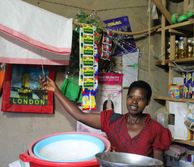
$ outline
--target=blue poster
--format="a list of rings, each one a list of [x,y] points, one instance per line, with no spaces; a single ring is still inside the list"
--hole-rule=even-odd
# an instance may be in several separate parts
[[[113,56],[121,56],[130,53],[137,52],[137,50],[134,38],[132,37],[134,36],[126,35],[120,35],[115,33],[113,36]],[[105,26],[106,28],[111,30],[127,32],[131,32],[131,27],[129,21],[128,16],[124,16],[120,17],[107,20],[104,20]]]

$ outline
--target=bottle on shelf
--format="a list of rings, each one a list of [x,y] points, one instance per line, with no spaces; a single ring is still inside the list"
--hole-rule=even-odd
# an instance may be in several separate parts
[[[170,41],[168,41],[167,48],[166,52],[167,51],[166,59],[170,59]]]
[[[175,40],[175,59],[178,59],[179,58],[178,54],[178,50],[179,44],[178,40]]]
[[[184,37],[180,37],[179,40],[178,53],[178,57],[181,59],[185,57],[185,46]]]
[[[194,99],[194,72],[192,72],[192,99]]]
[[[194,41],[193,39],[191,43],[192,49],[192,57],[194,57]]]
[[[192,44],[190,39],[188,39],[187,42],[187,49],[186,50],[188,59],[189,58],[191,58],[193,53],[191,52],[193,52],[192,49]]]

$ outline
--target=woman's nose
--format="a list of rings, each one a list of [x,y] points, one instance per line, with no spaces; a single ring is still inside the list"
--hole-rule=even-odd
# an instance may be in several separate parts
[[[138,103],[138,99],[137,98],[133,98],[132,101],[132,103],[137,104]]]

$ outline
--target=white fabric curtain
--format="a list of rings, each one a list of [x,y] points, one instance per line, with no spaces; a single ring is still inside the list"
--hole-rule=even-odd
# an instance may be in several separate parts
[[[63,65],[69,63],[69,57],[71,52],[72,40],[72,18],[69,19],[55,14],[27,3],[20,0],[7,0],[5,1],[0,1],[0,62],[6,63],[21,64],[35,64],[58,65]]]

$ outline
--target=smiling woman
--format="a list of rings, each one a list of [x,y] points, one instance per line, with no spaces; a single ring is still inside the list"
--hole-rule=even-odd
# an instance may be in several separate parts
[[[145,107],[149,104],[152,93],[150,85],[146,82],[141,80],[133,82],[129,87],[128,91],[127,100],[127,104],[128,114],[118,114],[111,108],[105,110],[100,113],[94,113],[90,112],[86,113],[82,112],[79,108],[66,97],[62,94],[60,90],[53,80],[48,77],[48,81],[42,83],[48,91],[50,90],[54,92],[55,96],[59,99],[65,110],[67,112],[74,118],[85,124],[97,129],[100,129],[105,132],[108,138],[111,143],[111,146],[114,151],[121,152],[132,153],[152,157],[158,159],[163,160],[163,153],[169,146],[171,142],[171,136],[170,131],[154,120],[153,120],[149,114],[143,113]]]

